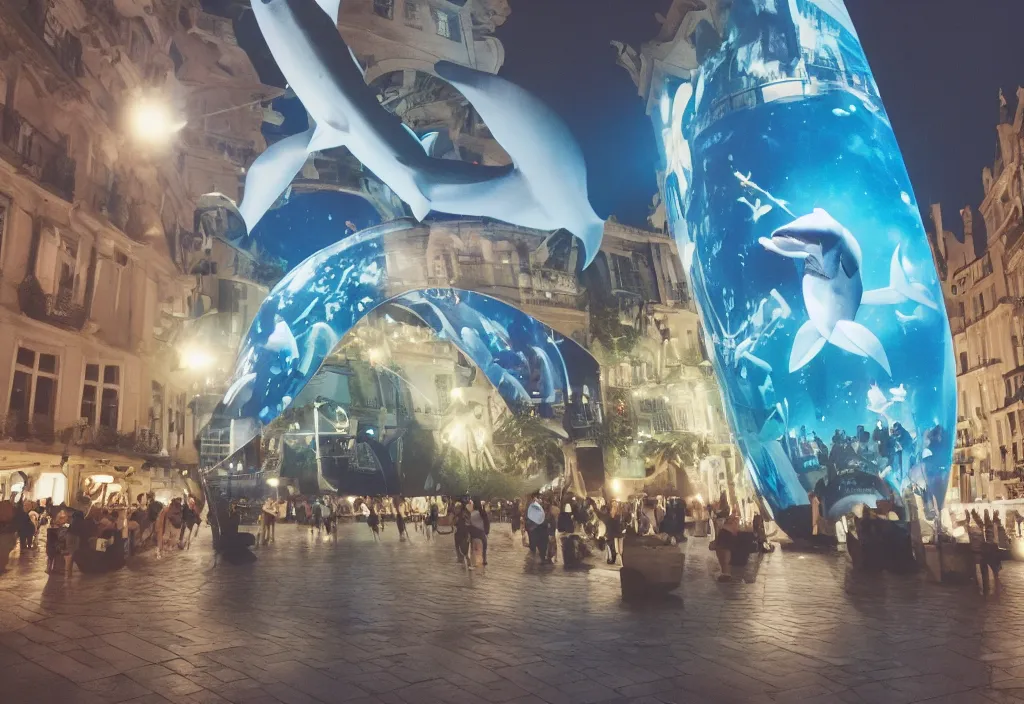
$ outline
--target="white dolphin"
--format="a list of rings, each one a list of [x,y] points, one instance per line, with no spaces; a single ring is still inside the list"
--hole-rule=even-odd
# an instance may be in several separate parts
[[[492,217],[516,225],[546,230],[566,229],[583,242],[587,265],[597,253],[603,233],[603,222],[594,212],[587,195],[586,169],[580,148],[563,122],[546,106],[526,91],[496,76],[442,61],[434,69],[467,97],[514,162],[512,167],[491,167],[429,157],[436,135],[428,135],[423,144],[401,121],[380,105],[336,27],[338,0],[253,0],[252,8],[261,31],[281,71],[315,123],[315,128],[277,143],[258,158],[246,179],[246,195],[238,210],[250,231],[294,178],[309,153],[343,145],[410,207],[419,221],[432,210],[461,215]]]
[[[851,233],[824,210],[819,208],[772,233],[771,238],[760,238],[759,242],[766,249],[782,256],[803,261],[802,292],[809,319],[799,330],[794,339],[789,366],[791,373],[811,362],[827,342],[859,356],[872,358],[891,376],[891,369],[884,349],[875,334],[854,320],[863,298],[863,285],[861,277],[862,254],[858,243]]]

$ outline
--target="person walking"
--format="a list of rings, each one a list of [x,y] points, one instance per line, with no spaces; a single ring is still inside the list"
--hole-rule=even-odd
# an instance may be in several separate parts
[[[65,564],[65,572],[69,578],[72,574],[74,559],[86,535],[87,528],[84,514],[80,511],[75,510],[71,516],[70,523],[66,524],[66,531],[63,536],[63,553]]]
[[[371,530],[375,542],[380,542],[380,518],[376,511],[375,507],[371,506],[366,521],[367,524]]]
[[[66,521],[66,515],[62,510],[56,519],[49,524],[46,530],[46,552],[47,558],[46,573],[52,573],[57,569],[58,561],[63,555],[64,551],[64,547],[61,543],[62,532],[61,529]]]
[[[462,563],[469,569],[473,568],[470,559],[471,540],[470,529],[470,508],[472,501],[466,506],[460,503],[456,503],[453,509],[452,516],[454,540],[454,545],[458,562]]]
[[[311,512],[310,533],[312,534],[315,529],[319,536],[322,532],[323,508],[320,498],[316,496],[310,510]]]
[[[476,505],[471,500],[467,507],[470,511],[469,522],[470,537],[472,541],[475,563],[477,546],[479,544],[480,559],[482,566],[486,566],[487,562],[487,534],[489,530],[489,522],[487,518],[486,510],[482,503]]]
[[[739,531],[740,525],[738,513],[734,513],[723,521],[717,532],[715,540],[715,551],[720,565],[721,573],[718,578],[718,582],[732,582],[731,567],[731,561],[732,551],[735,545]]]
[[[623,529],[621,517],[621,511],[619,503],[612,501],[605,510],[598,514],[605,526],[605,536],[607,544],[608,553],[607,564],[613,565],[618,563],[618,556],[621,552]]]

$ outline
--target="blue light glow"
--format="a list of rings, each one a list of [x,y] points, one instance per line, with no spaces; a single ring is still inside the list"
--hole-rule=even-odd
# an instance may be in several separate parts
[[[871,505],[892,495],[901,506],[918,493],[928,508],[943,504],[951,465],[956,399],[951,340],[928,244],[901,155],[865,57],[846,12],[839,0],[795,0],[756,10],[751,2],[734,3],[721,45],[707,54],[691,82],[665,86],[673,104],[661,132],[667,168],[665,202],[700,308],[730,422],[754,482],[782,527],[794,537],[811,533],[809,491],[818,495],[825,514],[834,520],[861,502]]]

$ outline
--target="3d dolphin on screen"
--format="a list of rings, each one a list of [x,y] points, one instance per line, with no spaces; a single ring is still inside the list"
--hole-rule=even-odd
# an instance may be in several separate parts
[[[791,372],[797,371],[811,361],[828,342],[848,352],[873,359],[891,376],[891,369],[883,346],[874,334],[854,319],[861,305],[896,304],[912,300],[934,308],[934,304],[923,285],[909,282],[901,266],[898,246],[894,253],[890,269],[890,287],[864,292],[861,274],[862,253],[856,238],[826,211],[819,208],[773,232],[770,238],[760,237],[759,242],[768,251],[803,262],[802,292],[809,319],[796,334],[791,351],[789,368]]]
[[[344,146],[408,205],[415,217],[421,220],[432,210],[461,215],[491,217],[525,227],[548,230],[565,229],[583,241],[588,265],[599,249],[604,223],[594,212],[587,194],[586,168],[580,148],[561,119],[532,95],[501,78],[442,61],[434,69],[468,98],[513,160],[511,167],[486,166],[430,157],[433,135],[421,142],[407,126],[381,106],[336,27],[339,0],[253,0],[252,8],[261,31],[281,71],[316,125],[308,131],[275,144],[257,159],[247,176],[245,196],[238,210],[250,231],[287,187],[311,152]]]

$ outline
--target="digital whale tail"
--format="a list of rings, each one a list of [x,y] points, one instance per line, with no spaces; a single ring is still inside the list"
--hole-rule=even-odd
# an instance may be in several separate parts
[[[862,305],[896,305],[912,301],[937,311],[939,307],[924,284],[910,281],[902,265],[899,245],[896,246],[890,262],[889,286],[865,292],[861,300]]]
[[[794,372],[802,368],[817,356],[827,343],[856,355],[873,359],[891,376],[891,368],[883,346],[876,336],[866,327],[854,321],[848,320],[839,320],[828,337],[823,336],[811,321],[807,321],[798,331],[792,347],[788,371]]]

